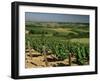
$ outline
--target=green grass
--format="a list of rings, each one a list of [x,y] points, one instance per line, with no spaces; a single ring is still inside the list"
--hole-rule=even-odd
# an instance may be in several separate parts
[[[89,38],[77,38],[79,39],[75,38],[70,40],[72,42],[76,42],[88,44],[89,42]]]

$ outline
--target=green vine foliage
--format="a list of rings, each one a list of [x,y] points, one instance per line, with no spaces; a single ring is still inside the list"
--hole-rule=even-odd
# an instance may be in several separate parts
[[[43,46],[47,47],[46,48],[47,54],[49,50],[50,52],[51,50],[51,53],[55,55],[59,60],[63,60],[67,58],[68,58],[68,57],[71,52],[72,55],[73,53],[76,59],[76,63],[80,65],[84,65],[87,59],[88,61],[89,59],[89,45],[78,43],[80,42],[76,42],[74,43],[69,40],[70,41],[62,41],[54,39],[47,38],[45,37],[44,39],[45,34],[44,36],[44,32],[41,37],[42,38],[36,38],[28,37],[27,35],[26,40],[25,44],[27,49],[27,41],[31,41],[30,42],[32,49],[33,49],[41,53],[43,52]]]

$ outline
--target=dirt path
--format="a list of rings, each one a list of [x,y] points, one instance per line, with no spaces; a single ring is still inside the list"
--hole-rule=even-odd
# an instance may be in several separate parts
[[[32,49],[31,51],[31,55],[30,55],[28,50],[26,50],[26,54],[25,63],[25,68],[32,68],[43,67],[47,67],[45,63],[43,55],[36,51]],[[48,67],[52,67],[63,66],[69,66],[69,60],[68,59],[62,60],[64,61],[58,60],[56,59],[53,54],[49,54],[47,55]],[[73,62],[71,66],[73,66],[78,65],[74,63]],[[72,58],[72,61],[75,61],[75,58]]]

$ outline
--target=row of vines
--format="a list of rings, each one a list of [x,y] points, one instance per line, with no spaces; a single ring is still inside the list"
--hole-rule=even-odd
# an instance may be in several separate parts
[[[28,46],[27,48],[28,44],[28,40],[29,41],[32,48],[33,49],[41,53],[42,55],[43,49],[44,46],[45,48],[46,53],[50,52],[56,56],[56,58],[60,59],[58,60],[63,60],[67,58],[68,58],[69,54],[74,55],[76,59],[76,63],[79,65],[83,65],[87,62],[89,62],[89,45],[88,44],[84,44],[77,42],[72,42],[69,40],[66,41],[54,39],[47,37],[49,38],[44,37],[46,38],[42,38],[44,36],[39,37],[41,38],[37,38],[32,37],[34,38],[26,36],[26,45],[25,43],[26,47],[27,50]]]

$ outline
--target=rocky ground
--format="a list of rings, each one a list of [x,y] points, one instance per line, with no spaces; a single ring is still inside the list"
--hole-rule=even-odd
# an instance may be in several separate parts
[[[69,60],[68,59],[62,60],[55,59],[57,58],[53,55],[55,54],[47,54],[46,56],[48,65],[46,65],[43,54],[40,53],[32,49],[31,51],[31,55],[28,50],[26,51],[25,62],[25,68],[32,68],[45,67],[52,67],[65,66],[69,66]],[[73,57],[71,58],[72,60],[71,66],[74,66],[78,64],[75,64],[75,60],[77,60]]]

